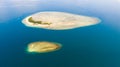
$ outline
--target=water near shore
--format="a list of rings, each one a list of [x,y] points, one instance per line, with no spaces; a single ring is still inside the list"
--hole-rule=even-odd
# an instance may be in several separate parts
[[[3,4],[1,0],[0,1],[0,12],[0,67],[120,67],[120,25],[119,27],[120,15],[119,2],[113,2],[117,0],[95,0],[88,1],[86,0],[72,0],[43,0],[38,0],[40,1],[34,0],[18,0],[6,0],[8,1],[3,0],[4,2]],[[83,27],[74,29],[66,30],[51,30],[39,28],[28,27],[24,25],[21,21],[22,20],[26,17],[33,14],[38,12],[42,12],[43,11],[54,11],[67,12],[80,15],[84,15],[96,17],[100,18],[102,20],[99,24],[91,26]],[[26,52],[26,47],[28,47],[28,44],[33,42],[37,42],[39,41],[46,41],[60,43],[63,47],[59,50],[55,51],[46,53],[30,54]]]

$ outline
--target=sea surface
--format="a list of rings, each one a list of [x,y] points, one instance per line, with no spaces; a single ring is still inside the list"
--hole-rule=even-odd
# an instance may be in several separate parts
[[[23,5],[14,5],[11,1],[5,2],[3,2],[4,6],[0,6],[0,67],[120,67],[120,18],[120,13],[119,15],[120,8],[118,7],[114,8],[116,6],[112,6],[110,7],[114,7],[112,9],[109,7],[108,9],[108,5],[111,5],[111,3],[117,3],[112,1],[108,2],[99,1],[97,2],[94,0],[92,0],[92,2],[83,2],[86,6],[87,4],[89,5],[85,7],[83,3],[81,6],[68,2],[64,4],[64,1],[62,0],[59,2],[55,1],[49,2],[46,0],[41,4],[38,0],[37,2],[37,6],[36,4],[28,5],[24,5],[27,3],[24,0],[25,4]],[[67,30],[50,30],[39,28],[34,28],[25,26],[21,21],[26,17],[37,12],[41,12],[42,11],[54,11],[67,12],[82,15],[97,17],[101,19],[101,21],[99,24],[90,26]],[[28,44],[32,42],[36,42],[37,41],[45,41],[56,42],[62,44],[62,48],[60,50],[52,52],[40,54],[33,54],[26,52]],[[118,6],[117,4],[112,4]],[[94,1],[95,1],[95,4],[94,5]],[[95,5],[98,5],[99,6],[95,6]]]

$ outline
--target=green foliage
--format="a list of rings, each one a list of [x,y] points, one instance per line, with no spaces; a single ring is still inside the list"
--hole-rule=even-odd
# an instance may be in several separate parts
[[[42,24],[42,21],[34,21],[32,17],[31,16],[28,20],[28,21],[33,23]]]
[[[34,19],[31,17],[27,20],[30,22],[36,24],[41,24],[46,25],[50,25],[52,23],[50,23],[39,21],[32,20]]]

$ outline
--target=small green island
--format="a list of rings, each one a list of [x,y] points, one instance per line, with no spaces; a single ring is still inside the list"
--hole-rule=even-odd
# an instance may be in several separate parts
[[[34,19],[31,17],[27,20],[30,22],[36,24],[48,25],[52,24],[50,23],[39,21],[32,20]]]
[[[28,51],[26,52],[33,53],[46,53],[56,51],[58,50],[63,46],[59,43],[53,42],[43,41],[39,41],[37,42],[33,42],[28,44],[28,46],[26,50]]]

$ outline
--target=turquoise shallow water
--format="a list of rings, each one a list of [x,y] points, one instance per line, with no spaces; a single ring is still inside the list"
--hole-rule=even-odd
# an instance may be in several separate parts
[[[64,7],[59,4],[55,6],[53,6],[50,4],[46,5],[46,7],[43,3],[43,9],[40,8],[41,5],[38,5],[36,11],[35,8],[30,8],[30,6],[28,6],[26,7],[31,9],[24,9],[24,7],[19,7],[18,6],[17,11],[15,7],[11,7],[9,6],[4,8],[7,8],[7,15],[2,13],[3,12],[0,13],[3,19],[1,19],[0,24],[0,67],[120,67],[120,31],[118,30],[114,27],[109,24],[108,26],[107,22],[114,23],[120,20],[116,17],[120,15],[114,14],[114,18],[113,15],[109,15],[109,12],[105,14],[102,14],[98,11],[93,11],[92,8],[88,9],[80,8],[79,9],[75,6],[70,6],[72,7],[70,8],[67,7],[71,7],[69,6]],[[21,23],[21,20],[27,16],[40,11],[54,11],[59,11],[70,12],[72,13],[99,17],[102,21],[101,23],[96,25],[85,27],[68,30],[58,31],[50,30],[35,28],[27,27]],[[62,48],[59,50],[58,51],[41,54],[30,54],[26,52],[26,48],[29,43],[33,42],[36,41],[46,41],[57,42],[62,44]],[[22,11],[20,11],[18,13],[18,9]],[[109,20],[105,18],[110,18]],[[2,9],[4,7],[0,8]],[[112,20],[111,18],[112,16]]]

